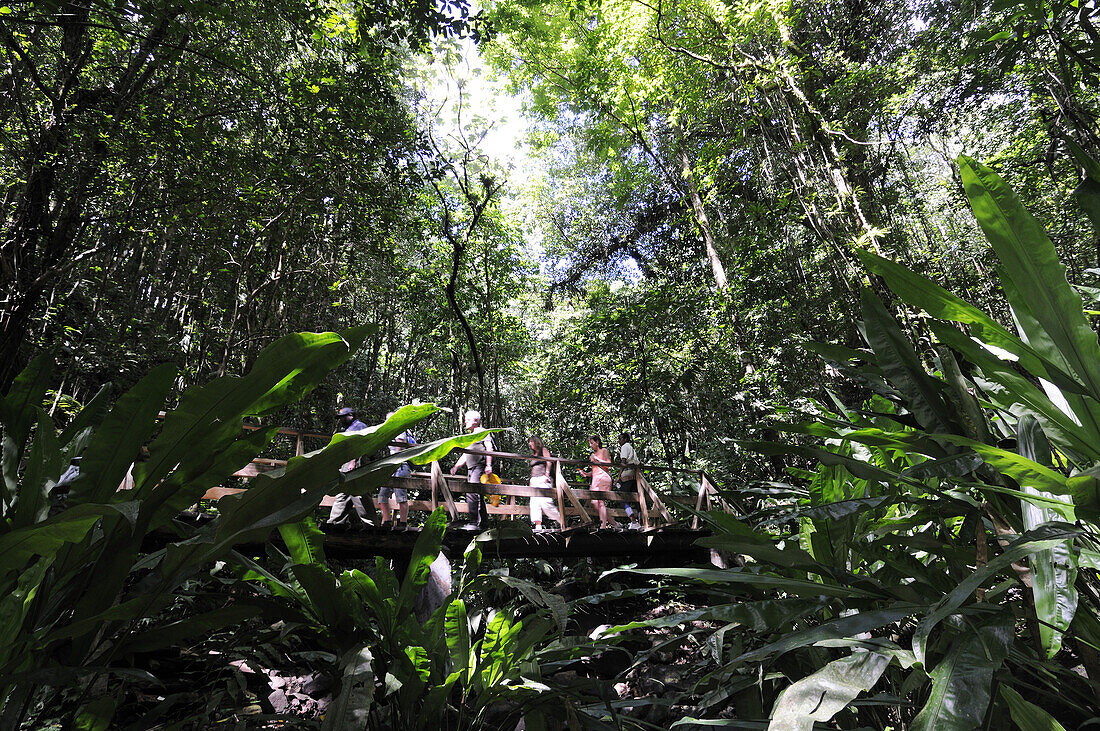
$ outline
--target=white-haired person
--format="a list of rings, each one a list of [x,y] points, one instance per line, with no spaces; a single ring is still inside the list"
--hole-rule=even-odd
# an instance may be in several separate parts
[[[490,453],[496,450],[491,434],[486,434],[484,438],[470,447],[470,452],[466,454],[451,468],[450,473],[455,475],[459,468],[465,467],[467,471],[467,483],[480,485],[482,475],[493,474],[493,459]],[[486,530],[489,526],[488,512],[482,494],[478,492],[466,492],[468,521],[462,528],[470,530]],[[481,415],[479,411],[471,410],[465,413],[465,427],[467,431],[474,432],[481,427]]]

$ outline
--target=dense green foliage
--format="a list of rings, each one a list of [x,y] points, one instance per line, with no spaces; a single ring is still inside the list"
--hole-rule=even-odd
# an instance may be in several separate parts
[[[1094,4],[1056,0],[909,3],[676,0],[498,0],[476,14],[467,3],[303,0],[225,3],[75,1],[0,5],[0,426],[3,432],[0,541],[0,724],[154,727],[170,718],[195,729],[226,720],[254,699],[229,661],[307,668],[335,681],[325,727],[493,728],[707,723],[782,728],[1076,728],[1100,717],[1100,553],[1100,359],[1096,331],[1100,297],[1100,33]],[[519,450],[538,433],[556,456],[587,456],[586,436],[631,430],[644,462],[707,470],[746,513],[701,515],[730,568],[666,567],[607,575],[597,597],[563,599],[579,579],[551,588],[516,578],[522,567],[491,564],[473,543],[440,610],[418,620],[410,610],[444,531],[439,514],[428,519],[409,566],[334,564],[311,517],[322,494],[343,486],[370,493],[398,462],[445,454],[467,407],[480,407],[503,448]],[[176,515],[272,444],[275,423],[328,432],[334,405],[354,405],[374,430],[330,444],[255,482],[200,529]],[[639,668],[669,647],[691,648],[689,681],[658,698],[613,700],[614,661],[660,635],[662,644],[638,657]],[[528,159],[511,169],[483,146],[499,120],[469,101],[484,84],[484,61],[526,102]],[[413,425],[424,446],[341,477],[337,466]],[[183,678],[213,677],[226,686],[204,700],[181,689]],[[83,456],[80,479],[65,491],[56,484],[72,457]],[[611,626],[594,633],[583,617],[602,600]],[[643,619],[656,596],[691,607]],[[278,532],[285,549],[237,552]],[[134,460],[134,490],[115,492]],[[247,417],[265,425],[245,435],[236,427]]]
[[[651,458],[690,463],[685,454],[715,456],[728,468],[747,468],[719,439],[752,436],[771,406],[797,406],[802,395],[819,397],[820,367],[805,360],[798,345],[806,339],[855,344],[859,337],[850,314],[858,309],[860,286],[873,285],[856,254],[867,249],[929,274],[1005,319],[991,271],[997,266],[968,213],[952,160],[959,151],[993,161],[1053,236],[1076,281],[1087,283],[1085,270],[1097,265],[1097,238],[1077,202],[1095,211],[1095,191],[1066,147],[1073,142],[1096,154],[1096,86],[1081,82],[1095,73],[1099,46],[1088,20],[1070,3],[975,5],[788,2],[563,3],[535,1],[497,3],[492,14],[497,32],[485,53],[527,97],[536,122],[531,138],[548,163],[548,181],[536,191],[547,255],[553,263],[547,297],[575,314],[558,338],[572,343],[575,332],[595,328],[606,344],[597,357],[617,366],[581,388],[583,398],[642,432]],[[683,381],[655,378],[644,408],[622,404],[623,380],[632,392],[642,392],[643,353],[699,380],[689,390],[704,399],[697,409],[682,404]],[[553,388],[559,373],[574,367],[575,351],[551,356],[536,398],[559,403],[558,421],[576,421],[573,394]],[[621,348],[602,311],[619,311],[649,347]],[[617,278],[633,284],[624,291],[592,283]],[[667,435],[693,434],[692,449]]]
[[[745,566],[728,570],[680,569],[673,574],[706,585],[712,599],[705,609],[610,631],[710,620],[721,626],[694,631],[708,638],[698,664],[697,710],[708,716],[732,707],[739,718],[770,717],[776,728],[802,728],[838,717],[843,727],[959,729],[986,727],[1055,728],[1051,715],[1069,729],[1096,718],[1100,601],[1095,575],[1097,566],[1097,456],[1090,413],[1100,402],[1088,374],[1100,361],[1100,346],[1048,238],[999,177],[965,157],[960,164],[968,198],[1001,263],[1000,280],[1020,327],[1017,337],[983,312],[905,267],[866,252],[861,257],[905,302],[930,314],[928,326],[937,335],[936,372],[929,374],[892,315],[869,289],[862,294],[864,349],[819,346],[814,349],[879,392],[857,411],[838,401],[809,422],[784,424],[781,429],[825,442],[746,444],[757,451],[810,458],[819,464],[811,471],[791,470],[800,483],[767,483],[755,513],[740,519],[721,513],[707,515],[716,532],[702,543],[748,557]],[[866,690],[875,693],[857,707],[848,705]],[[952,323],[969,325],[969,338]],[[965,358],[965,376],[954,352]]]
[[[370,330],[361,328],[344,333],[302,334],[284,337],[265,350],[245,377],[224,376],[208,384],[187,389],[159,426],[156,420],[175,379],[172,365],[155,368],[108,409],[102,394],[80,412],[59,436],[40,403],[53,376],[50,360],[41,356],[17,378],[2,404],[4,533],[0,537],[4,590],[3,720],[6,727],[17,728],[37,697],[73,684],[81,688],[103,674],[113,675],[132,664],[135,655],[167,647],[261,614],[256,604],[211,596],[191,603],[184,617],[173,616],[193,590],[184,587],[202,567],[231,553],[234,545],[265,540],[273,528],[308,516],[327,491],[370,492],[394,470],[394,458],[380,459],[344,475],[337,470],[350,457],[373,453],[410,425],[434,412],[431,406],[407,407],[381,426],[356,436],[337,435],[323,451],[292,459],[285,468],[258,478],[247,493],[221,502],[217,518],[199,530],[175,521],[175,516],[260,453],[276,437],[277,425],[242,435],[241,420],[273,412],[307,392],[333,367],[346,360]],[[418,446],[412,459],[433,459],[474,439],[469,436]],[[83,455],[79,476],[63,491],[55,489],[72,456]],[[163,548],[148,550],[146,537],[169,529],[178,535]],[[126,693],[125,686],[111,685],[107,718]],[[84,694],[80,702],[102,709],[104,700]],[[133,476],[133,489],[118,489],[129,471]],[[147,444],[148,460],[137,458]]]

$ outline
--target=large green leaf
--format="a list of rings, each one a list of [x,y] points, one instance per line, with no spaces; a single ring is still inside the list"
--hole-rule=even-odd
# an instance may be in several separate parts
[[[7,394],[0,398],[0,426],[2,430],[2,440],[0,444],[0,475],[4,479],[0,483],[0,515],[5,511],[16,495],[18,488],[18,470],[23,457],[27,438],[36,420],[37,410],[42,404],[55,364],[50,353],[42,353],[31,361],[29,365],[17,376]]]
[[[487,575],[484,580],[489,583],[497,583],[517,591],[528,601],[535,605],[548,609],[559,633],[564,633],[568,618],[569,610],[565,600],[558,594],[544,589],[536,583],[507,575]]]
[[[1087,152],[1067,136],[1062,139],[1077,162],[1086,172],[1085,178],[1074,191],[1074,196],[1082,210],[1086,213],[1092,225],[1095,240],[1100,241],[1100,164],[1090,156]]]
[[[389,419],[385,424],[350,434],[336,434],[324,449],[289,459],[287,467],[257,476],[245,492],[225,497],[219,501],[219,517],[191,540],[171,546],[164,570],[170,574],[220,555],[233,545],[251,541],[262,542],[280,525],[301,520],[312,511],[327,492],[343,492],[369,494],[390,478],[402,460],[400,455],[391,455],[348,473],[341,473],[339,468],[349,460],[379,451],[413,423],[437,410],[434,405],[406,407],[404,420]],[[470,443],[468,435],[420,445],[409,452],[445,451]]]
[[[49,493],[57,482],[64,467],[60,447],[53,423],[44,409],[38,406],[38,424],[27,461],[27,465],[16,495],[14,505],[10,512],[11,527],[18,528],[28,526],[45,519],[49,510]]]
[[[948,400],[958,414],[958,422],[966,426],[965,434],[977,441],[992,442],[988,419],[972,390],[971,385],[964,377],[953,352],[948,348],[938,344],[935,348],[943,380],[952,393]]]
[[[13,654],[16,658],[15,665],[19,665],[27,649],[27,636],[24,632],[24,623],[30,614],[46,573],[50,568],[50,561],[42,560],[18,574],[13,582],[6,584],[6,592],[0,598],[0,674],[4,671]]]
[[[175,471],[165,480],[150,491],[145,489],[142,503],[141,522],[147,532],[163,527],[174,519],[181,511],[198,502],[208,489],[225,484],[235,472],[246,466],[267,448],[278,432],[279,426],[272,426],[248,431],[226,445],[219,453],[210,455],[210,459],[205,460],[205,471],[197,474],[182,470]]]
[[[137,491],[119,492],[118,487],[132,466],[137,473],[139,452],[153,432],[158,414],[176,378],[176,366],[165,364],[155,368],[119,399],[90,439],[80,472],[69,493],[69,502],[79,507],[121,503],[136,505]],[[73,586],[95,587],[72,598],[72,621],[80,622],[98,615],[113,604],[130,574],[133,562],[139,552],[144,531],[135,531],[132,517],[124,521],[118,516],[106,516],[103,521],[103,536],[88,546],[76,546],[59,554],[59,563],[68,568],[83,568],[84,575],[73,582]],[[91,633],[73,640],[71,655],[73,664],[83,661],[96,636]]]
[[[1077,573],[1077,561],[1072,540],[1067,540],[1059,546],[1032,554],[1028,562],[1033,576],[1032,586],[1037,617],[1040,621],[1040,637],[1048,658],[1053,656],[1061,649],[1062,639],[1072,621],[1078,605],[1078,595],[1075,585]],[[1021,454],[1043,465],[1051,465],[1051,448],[1037,422],[1029,417],[1018,423],[1018,441]],[[1026,501],[1022,506],[1024,530],[1032,530],[1045,523],[1057,521],[1061,516],[1053,510]],[[1025,492],[1036,493],[1042,497],[1053,498],[1052,494],[1044,492],[1033,485],[1021,482],[1021,487]]]
[[[396,610],[398,616],[400,617],[412,612],[416,597],[429,580],[432,564],[439,555],[447,523],[446,509],[441,505],[428,517],[415,543],[397,601]]]
[[[620,625],[611,626],[600,633],[601,638],[638,628],[661,628],[685,625],[695,621],[718,622],[745,626],[757,632],[767,632],[788,626],[790,622],[810,611],[822,609],[825,605],[824,600],[790,599],[772,599],[754,602],[742,601],[730,604],[721,604],[693,610],[665,615],[654,619],[635,621]]]
[[[374,659],[369,647],[363,646],[349,651],[340,659],[342,672],[340,692],[328,707],[322,726],[323,731],[340,731],[353,728],[367,728],[374,694],[375,678],[373,667]]]
[[[960,156],[959,162],[964,189],[976,218],[1003,265],[1002,279],[1010,280],[1018,300],[1009,299],[1014,308],[1022,304],[1033,317],[1039,328],[1026,334],[1031,346],[1054,362],[1065,361],[1094,400],[1100,400],[1100,347],[1096,333],[1088,323],[1080,298],[1068,284],[1065,268],[1041,225],[1027,212],[1008,185],[989,168],[965,156]]]
[[[1021,731],[1067,731],[1055,718],[1038,706],[1024,699],[1019,693],[1009,686],[1003,684],[998,687],[1001,698],[1008,704],[1012,720]]]
[[[155,368],[119,399],[92,436],[81,464],[78,478],[74,481],[69,494],[70,504],[110,502],[130,467],[138,458],[140,449],[149,439],[160,411],[176,377],[176,366],[165,364]]]
[[[993,675],[1003,662],[1013,638],[1013,624],[1011,615],[1002,612],[995,618],[983,617],[979,625],[966,624],[944,657],[931,672],[932,691],[925,705],[914,719],[911,728],[915,731],[972,731],[980,726],[990,702]]]
[[[212,631],[239,624],[260,614],[260,608],[238,602],[222,608],[190,616],[180,620],[145,630],[122,641],[121,646],[115,653],[117,655],[123,652],[129,653],[148,652],[181,645],[184,641],[192,638],[208,636]]]
[[[109,398],[111,390],[110,383],[103,385],[91,400],[87,402],[79,412],[60,434],[59,440],[62,445],[69,445],[72,441],[77,439],[79,434],[89,429],[93,431],[101,424],[104,417],[108,412],[110,407]],[[74,450],[74,456],[82,451],[83,445],[79,450]]]
[[[296,333],[285,336],[263,350],[245,376],[222,376],[206,384],[189,387],[181,397],[178,406],[167,414],[160,434],[149,447],[150,460],[135,472],[136,489],[141,493],[156,486],[174,470],[180,470],[188,477],[195,477],[207,470],[214,459],[230,443],[240,436],[242,419],[288,402],[293,396],[315,384],[327,371],[347,358],[351,351],[349,344],[339,333]]]
[[[444,626],[447,647],[451,665],[451,672],[460,673],[468,678],[471,671],[470,658],[471,642],[469,624],[465,604],[461,599],[456,598],[449,603],[446,609]]]
[[[514,640],[511,647],[511,654],[516,663],[527,662],[528,654],[532,652],[536,646],[545,646],[555,627],[555,622],[544,617],[533,614],[527,614],[523,619],[518,636]],[[519,669],[525,677],[539,677],[541,676],[531,671],[529,667]],[[535,669],[539,666],[534,663]]]
[[[489,690],[504,678],[511,663],[512,639],[522,630],[522,622],[514,622],[511,612],[506,609],[495,611],[488,621],[484,635],[478,647],[477,682],[483,690]]]
[[[1077,520],[1077,508],[1069,499],[1065,498],[1048,497],[1033,490],[1029,492],[985,483],[961,481],[956,484],[961,488],[971,488],[981,492],[1003,494],[1019,499],[1023,503],[1029,504],[1048,511],[1051,515],[1053,520],[1058,519],[1062,522],[1073,523]]]
[[[105,516],[119,516],[119,509],[125,510],[127,506],[86,505],[75,506],[43,522],[24,528],[12,531],[0,537],[0,571],[22,568],[31,557],[38,556],[49,558],[65,545],[83,540],[93,526]]]
[[[1048,435],[1064,450],[1087,459],[1100,459],[1100,442],[1093,441],[1074,419],[1051,401],[1048,395],[1005,362],[999,359],[953,327],[942,323],[930,322],[929,326],[940,341],[948,345],[961,354],[970,362],[981,369],[981,376],[975,376],[975,381],[994,405],[1018,417],[1031,416],[1039,420]]]
[[[1081,182],[1074,191],[1074,196],[1079,206],[1086,214],[1093,228],[1093,237],[1100,241],[1100,182],[1089,177]]]
[[[1073,416],[1081,423],[1081,430],[1088,436],[1100,442],[1100,404],[1091,392],[1083,395],[1073,391],[1064,391],[1046,379],[1040,379],[1040,385],[1051,400]],[[1018,284],[1002,274],[1001,279],[1002,288],[1011,305],[1011,313],[1022,338],[1036,347],[1048,353],[1054,354],[1058,352],[1058,346],[1052,342],[1044,329],[1044,325],[1036,319],[1024,295],[1017,292]]]
[[[776,428],[785,432],[808,434],[824,439],[855,441],[868,446],[885,447],[910,452],[915,451],[931,457],[946,457],[948,453],[941,444],[936,441],[933,434],[915,431],[889,431],[879,428],[872,427],[852,428],[848,426],[830,426],[820,422],[807,422],[797,424],[779,423]]]
[[[351,588],[355,594],[373,613],[382,626],[391,627],[395,625],[392,609],[393,605],[392,601],[388,602],[383,598],[382,593],[375,581],[358,569],[344,572],[341,576],[341,582]]]
[[[276,364],[283,358],[292,358],[293,368],[248,407],[248,416],[263,416],[287,405],[298,401],[318,384],[329,373],[341,365],[357,351],[366,337],[378,329],[378,325],[366,324],[344,330],[339,333],[301,333],[286,337],[265,349],[257,359],[252,370],[262,369],[269,363]],[[332,335],[337,335],[343,344],[335,344]]]
[[[928,375],[912,346],[883,304],[870,290],[864,289],[861,293],[861,297],[865,336],[878,357],[878,361],[888,381],[905,396],[908,407],[927,430],[939,433],[960,431],[955,412],[949,405],[945,397],[946,390],[942,382]]]
[[[796,546],[788,545],[780,549],[772,539],[754,531],[747,525],[735,520],[723,520],[717,534],[699,539],[696,544],[704,547],[722,549],[735,553],[751,556],[757,560],[786,568],[801,569],[815,573],[832,573],[829,569],[816,561],[812,556]]]
[[[796,649],[806,647],[821,641],[849,638],[898,622],[915,615],[927,609],[927,605],[899,603],[887,608],[864,611],[846,616],[839,617],[809,628],[789,632],[780,639],[744,653],[733,660],[731,666],[781,655]]]
[[[1059,495],[1065,495],[1070,493],[1065,475],[1017,453],[952,434],[943,434],[936,437],[974,450],[988,464],[1004,474],[1011,477],[1021,484],[1036,488],[1042,491]]]
[[[815,722],[827,722],[861,693],[873,687],[891,662],[891,657],[879,653],[857,650],[852,655],[831,662],[816,672],[798,681],[782,691],[776,702],[772,713],[769,731],[812,731]]]
[[[326,561],[323,548],[324,540],[324,534],[318,527],[315,520],[310,516],[300,521],[279,526],[279,532],[289,552],[292,562],[296,564],[322,564]]]
[[[335,575],[331,570],[322,565],[297,563],[291,567],[291,572],[302,588],[309,600],[310,607],[322,625],[331,628],[336,628],[346,618],[339,584]]]
[[[41,407],[55,367],[53,356],[49,353],[41,353],[33,359],[16,378],[7,392],[0,401],[0,423],[16,443],[22,443],[34,425],[37,408]]]
[[[427,729],[436,728],[439,724],[439,719],[455,684],[460,678],[460,673],[454,672],[449,674],[441,684],[434,685],[420,700],[419,706],[413,728],[420,729]]]
[[[984,312],[926,278],[901,265],[878,256],[867,250],[856,250],[857,254],[867,268],[883,277],[890,288],[906,303],[924,310],[933,317],[967,325],[971,336],[1009,354],[1026,370],[1049,381],[1070,392],[1085,393],[1087,389],[1072,376],[1049,360]]]
[[[755,441],[745,441],[737,440],[738,444],[749,450],[768,455],[791,454],[809,458],[828,466],[841,465],[856,477],[886,485],[907,484],[923,491],[923,486],[920,481],[910,479],[901,475],[857,459],[820,448],[803,445]]]
[[[1070,153],[1080,166],[1084,169],[1086,177],[1095,181],[1100,182],[1100,162],[1097,161],[1086,151],[1071,138],[1067,136],[1062,138],[1062,141],[1067,147]]]
[[[737,569],[664,568],[660,569],[622,569],[616,570],[636,574],[660,577],[670,577],[703,583],[724,584],[748,584],[759,588],[782,591],[792,595],[811,597],[820,596],[884,598],[883,594],[856,587],[822,584],[813,581],[757,574],[750,571]]]
[[[85,705],[77,712],[73,725],[73,731],[108,731],[119,702],[115,697],[103,696]]]
[[[913,636],[913,649],[919,661],[925,662],[928,638],[933,629],[948,616],[956,612],[962,604],[973,597],[974,592],[988,580],[1009,569],[1011,564],[1038,550],[1052,549],[1062,542],[1078,535],[1080,531],[1067,526],[1043,526],[1022,536],[1005,548],[1004,552],[976,570],[936,604],[918,623]]]
[[[141,595],[114,605],[95,616],[62,625],[37,638],[37,644],[44,649],[53,643],[94,632],[107,623],[117,621],[127,621],[150,616],[170,606],[175,599],[174,594],[162,593],[157,596]]]
[[[308,606],[308,599],[301,587],[291,580],[285,580],[258,562],[236,551],[229,551],[229,560],[238,565],[238,573],[243,581],[256,582],[265,586],[275,595],[289,598],[302,607]]]

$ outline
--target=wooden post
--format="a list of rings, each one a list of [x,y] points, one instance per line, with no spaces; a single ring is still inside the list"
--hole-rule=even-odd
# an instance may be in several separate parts
[[[433,502],[434,504],[434,495],[437,488],[443,496],[447,507],[448,512],[452,520],[457,520],[457,509],[445,477],[440,467],[438,462],[432,462],[432,482]]]
[[[702,476],[708,491],[708,508],[712,499],[718,502],[727,514],[735,514],[738,512],[745,513],[739,509],[735,511],[734,506],[722,496],[713,485],[704,471]]]
[[[704,473],[700,473],[700,483],[697,500],[695,506],[695,510],[700,513],[703,509],[704,499],[709,507],[709,499],[708,484]],[[697,514],[692,518],[691,527],[693,530],[697,529],[699,524],[699,518]]]
[[[592,522],[592,518],[588,514],[580,500],[574,493],[562,474],[561,463],[556,463],[555,475],[559,490],[559,503],[561,500],[561,494],[564,493],[569,499],[573,506],[578,512],[582,522],[586,524]]]
[[[642,487],[641,481],[636,479],[636,487],[639,509],[641,515],[643,528],[647,530],[650,528],[649,514],[646,501],[646,497]],[[635,475],[640,477],[640,474],[636,469]]]
[[[305,454],[303,436],[302,432],[296,432],[296,449],[295,453],[297,457]]]
[[[704,472],[702,475],[702,483],[705,487],[707,492],[707,505],[709,510],[714,498],[717,497],[721,503],[724,509],[727,513],[731,513],[732,509],[726,501],[722,500],[717,491],[709,480]]]
[[[556,495],[559,513],[560,521],[562,529],[565,529],[567,523],[563,500],[564,490],[563,491],[564,480],[561,475],[560,463],[554,463]]]
[[[673,522],[670,514],[665,507],[659,496],[656,492],[649,484],[639,470],[637,473],[637,482],[640,489],[644,488],[653,502],[654,507],[658,510],[664,520],[668,523]]]

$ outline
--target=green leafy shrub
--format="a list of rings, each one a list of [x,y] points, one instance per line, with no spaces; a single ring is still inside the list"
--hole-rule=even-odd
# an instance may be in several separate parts
[[[105,389],[59,433],[40,405],[51,378],[49,356],[38,357],[0,401],[0,423],[3,429],[0,551],[0,726],[17,729],[37,700],[60,702],[62,689],[81,689],[69,715],[89,727],[106,727],[130,687],[156,684],[157,679],[132,668],[135,655],[175,646],[262,615],[263,604],[227,595],[219,606],[180,618],[162,612],[185,601],[181,586],[215,560],[228,556],[235,545],[265,541],[273,529],[303,520],[328,492],[372,494],[402,461],[428,462],[472,441],[476,435],[441,440],[371,462],[347,474],[338,470],[347,460],[376,453],[404,430],[437,410],[433,405],[406,406],[383,424],[352,435],[336,434],[323,450],[291,459],[285,468],[256,477],[248,491],[222,499],[217,517],[199,529],[179,522],[175,516],[267,448],[279,427],[242,432],[242,419],[269,414],[302,397],[355,350],[370,329],[364,326],[341,333],[301,333],[284,337],[265,350],[245,377],[226,376],[186,390],[160,423],[157,418],[174,386],[176,371],[172,365],[157,367],[108,408]],[[54,489],[71,458],[82,455],[80,473],[65,496]],[[118,490],[125,476],[132,471],[134,489]],[[148,540],[154,535],[169,536],[154,550]],[[281,528],[288,543],[295,541],[294,528]],[[146,448],[148,461],[135,461]]]
[[[1049,239],[1000,178],[979,163],[961,157],[962,180],[975,215],[1001,262],[1000,277],[1017,333],[929,280],[879,256],[863,252],[862,259],[903,301],[925,313],[925,323],[937,340],[933,373],[881,301],[868,290],[862,296],[864,351],[823,344],[814,349],[878,394],[861,410],[837,402],[808,423],[782,425],[798,443],[745,443],[763,453],[799,456],[817,467],[793,471],[799,483],[758,485],[759,509],[741,520],[718,512],[704,516],[716,534],[702,544],[744,557],[744,565],[728,569],[653,570],[699,586],[711,599],[707,608],[610,629],[610,636],[640,627],[710,625],[688,632],[698,640],[696,706],[701,716],[725,711],[744,721],[769,717],[771,729],[806,729],[828,720],[847,728],[971,729],[1016,726],[1027,729],[1074,727],[1100,714],[1100,621],[1096,576],[1097,477],[1100,473],[1100,345]]]

